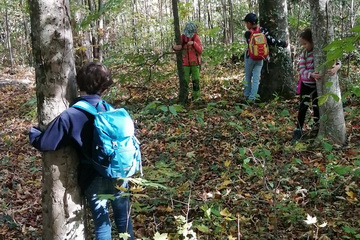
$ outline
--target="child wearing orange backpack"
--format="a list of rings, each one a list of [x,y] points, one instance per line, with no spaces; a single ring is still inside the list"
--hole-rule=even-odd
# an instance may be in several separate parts
[[[248,13],[243,20],[248,30],[245,33],[245,37],[248,47],[245,58],[245,82],[244,95],[245,99],[248,103],[252,105],[256,99],[260,81],[260,75],[264,60],[268,57],[269,51],[268,44],[282,47],[284,48],[288,46],[287,42],[278,40],[271,36],[266,28],[257,25],[258,21],[256,14],[252,13]]]

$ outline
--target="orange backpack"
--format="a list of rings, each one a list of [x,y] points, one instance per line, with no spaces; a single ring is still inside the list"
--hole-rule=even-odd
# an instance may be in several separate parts
[[[254,60],[263,60],[267,58],[269,54],[269,48],[267,42],[266,36],[261,32],[260,27],[257,27],[256,30],[252,29],[250,29],[251,34],[249,42],[249,56]]]

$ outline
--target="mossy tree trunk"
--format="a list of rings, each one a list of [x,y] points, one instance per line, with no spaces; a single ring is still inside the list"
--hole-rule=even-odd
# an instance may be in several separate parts
[[[185,80],[183,67],[182,62],[182,51],[177,51],[176,54],[177,62],[177,66],[179,81],[179,99],[178,97],[179,102],[183,104],[187,102],[188,98],[188,93]],[[181,38],[179,21],[178,8],[178,0],[172,0],[172,8],[173,10],[174,24],[175,40],[176,44],[181,45]]]
[[[72,31],[70,25],[70,19],[69,2],[66,0],[28,0],[30,10],[32,45],[35,63],[36,89],[37,99],[39,128],[44,129],[48,123],[68,107],[69,103],[76,97],[75,70]],[[43,233],[42,238],[47,240],[82,239],[86,239],[84,228],[84,210],[81,200],[80,190],[77,181],[77,168],[78,162],[75,151],[71,148],[67,148],[52,152],[43,153],[43,182],[42,201],[43,223]]]
[[[292,63],[289,48],[274,47],[270,45],[270,58],[268,61],[264,61],[264,65],[262,69],[260,86],[259,87],[259,93],[261,100],[265,101],[273,99],[275,94],[289,99],[295,95],[296,81],[293,77]],[[288,15],[287,8],[287,0],[272,0],[274,1],[259,0],[259,9],[260,25],[267,28],[273,37],[280,40],[289,42],[289,36],[287,16]]]
[[[323,78],[317,82],[317,89],[319,97],[319,102],[326,101],[322,106],[320,103],[320,125],[319,136],[322,136],[337,144],[342,145],[346,142],[346,129],[343,108],[341,97],[341,91],[339,83],[338,75],[330,75],[326,73],[329,66],[324,66],[326,59],[326,54],[323,48],[333,41],[334,34],[331,10],[331,5],[329,0],[310,0],[311,12],[312,34],[314,45],[314,60],[315,68],[323,74]]]

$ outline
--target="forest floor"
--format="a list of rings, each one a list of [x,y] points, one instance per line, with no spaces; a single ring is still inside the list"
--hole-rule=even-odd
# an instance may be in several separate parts
[[[305,137],[296,144],[290,144],[297,110],[297,98],[289,100],[276,99],[267,103],[258,103],[253,106],[246,105],[242,99],[241,67],[231,67],[204,71],[202,79],[202,100],[183,107],[176,104],[177,80],[173,78],[165,80],[142,83],[122,84],[110,91],[107,97],[115,106],[126,105],[138,125],[138,137],[142,143],[144,178],[152,183],[166,185],[167,189],[137,186],[133,191],[132,204],[134,228],[138,239],[344,239],[360,239],[359,179],[360,175],[360,129],[359,98],[349,95],[344,102],[348,142],[343,148],[333,145],[324,140],[317,142],[309,120]],[[0,230],[0,239],[41,239],[42,224],[41,209],[41,155],[28,144],[28,129],[36,123],[36,105],[34,75],[31,69],[19,68],[14,76],[2,71],[0,75]]]

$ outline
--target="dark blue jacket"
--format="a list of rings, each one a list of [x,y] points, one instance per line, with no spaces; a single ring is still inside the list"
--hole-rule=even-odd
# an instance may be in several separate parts
[[[83,191],[84,191],[96,176],[99,176],[98,172],[93,168],[89,159],[92,154],[92,143],[94,127],[93,126],[94,117],[90,113],[71,107],[70,107],[53,120],[42,133],[38,128],[32,127],[29,134],[30,143],[37,149],[44,152],[49,151],[53,151],[68,145],[75,147],[77,151],[80,161],[78,175],[78,182]],[[80,100],[85,100],[95,106],[98,102],[102,100],[99,95],[85,95],[87,96],[82,96],[76,99],[73,104]]]

